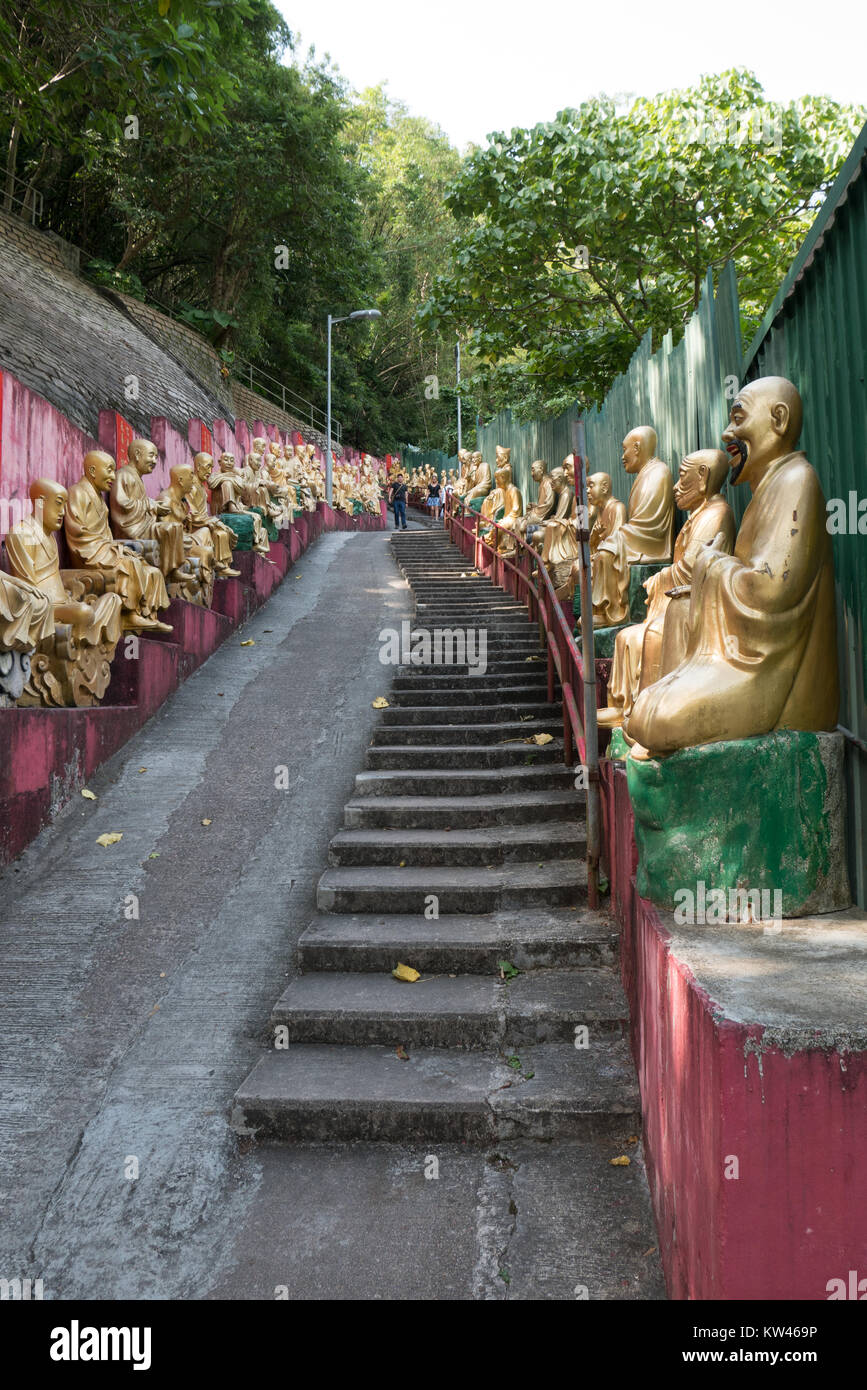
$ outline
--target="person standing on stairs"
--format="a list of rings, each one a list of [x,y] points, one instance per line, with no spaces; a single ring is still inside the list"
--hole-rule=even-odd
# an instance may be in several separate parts
[[[391,487],[391,501],[393,505],[395,521],[395,529],[407,529],[406,513],[407,495],[407,488],[404,476],[401,472]]]

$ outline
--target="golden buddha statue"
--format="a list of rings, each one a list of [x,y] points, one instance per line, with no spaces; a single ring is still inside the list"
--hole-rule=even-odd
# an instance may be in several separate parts
[[[109,524],[109,509],[101,495],[115,480],[115,460],[101,449],[88,452],[83,461],[84,475],[69,491],[64,520],[65,535],[74,567],[98,569],[106,579],[106,585],[121,596],[123,607],[123,628],[133,630],[172,632],[172,627],[158,619],[157,613],[170,605],[162,570],[143,561],[134,549],[138,542],[117,540],[112,535]]]
[[[109,495],[109,503],[112,531],[117,538],[156,543],[155,547],[148,547],[142,552],[151,562],[158,565],[167,581],[169,592],[173,593],[175,584],[182,587],[190,579],[191,569],[185,562],[189,555],[189,544],[185,549],[183,528],[160,508],[155,500],[149,497],[145,489],[143,478],[153,472],[159,460],[157,447],[152,441],[137,437],[127,446],[128,463],[117,470]]]
[[[498,448],[498,459],[495,475],[495,490],[483,501],[480,515],[488,517],[504,529],[492,533],[490,541],[502,554],[512,554],[515,549],[514,538],[506,532],[514,531],[523,514],[523,500],[521,492],[513,483],[510,459],[510,448]]]
[[[587,478],[588,520],[592,517],[589,535],[589,546],[592,565],[592,557],[600,545],[616,533],[627,520],[627,510],[624,503],[612,496],[612,481],[610,475],[598,471]]]
[[[35,586],[0,570],[0,708],[11,708],[22,695],[31,674],[31,655],[34,649],[54,633],[53,608],[48,598]]]
[[[608,685],[608,706],[597,714],[600,727],[620,727],[631,711],[639,691],[663,676],[663,632],[668,661],[677,666],[685,654],[690,585],[694,560],[699,548],[722,535],[721,549],[731,554],[736,529],[730,504],[719,494],[728,473],[729,457],[721,450],[701,450],[682,459],[674,494],[677,506],[690,516],[676,538],[672,565],[648,577],[644,584],[649,604],[644,622],[629,625],[617,633],[613,665]],[[670,591],[681,590],[674,598]]]
[[[465,501],[469,505],[476,501],[480,503],[489,493],[492,485],[490,465],[484,461],[480,451],[473,451],[470,462],[472,469],[472,485],[468,489],[465,495]],[[501,446],[496,446],[498,460],[501,453]]]
[[[217,464],[217,473],[208,479],[208,485],[211,490],[218,512],[229,515],[236,514],[250,515],[253,525],[253,535],[252,548],[265,559],[270,559],[270,548],[267,533],[261,517],[247,506],[243,497],[243,481],[237,468],[234,454],[229,451],[222,451]]]
[[[245,464],[240,474],[243,499],[249,508],[257,507],[264,513],[266,518],[276,525],[281,517],[282,509],[279,503],[271,495],[271,480],[265,471],[263,462],[265,441],[259,438],[253,438],[251,450],[246,455]]]
[[[627,519],[610,535],[596,544],[591,565],[593,616],[593,627],[613,627],[623,623],[628,615],[629,567],[632,563],[669,561],[671,557],[674,516],[674,496],[671,475],[668,465],[656,457],[657,435],[651,426],[638,426],[625,437],[622,448],[622,461],[627,472],[636,476],[630,492]]]
[[[24,705],[87,707],[100,701],[110,681],[110,667],[122,630],[122,601],[118,593],[104,591],[103,577],[83,571],[61,572],[55,533],[62,526],[68,498],[67,490],[59,483],[45,478],[34,481],[29,490],[35,513],[15,524],[6,539],[6,549],[11,569],[17,578],[25,580],[46,595],[53,611],[55,633],[41,642],[32,660],[30,677],[20,702]],[[101,589],[86,602],[82,599],[95,588]]]
[[[687,650],[679,665],[640,693],[623,727],[636,756],[663,754],[691,746],[764,735],[778,729],[818,731],[836,728],[839,698],[832,552],[824,496],[817,476],[803,452],[795,450],[802,427],[802,402],[795,385],[782,377],[766,377],[744,385],[731,405],[729,424],[722,437],[733,460],[731,483],[751,485],[752,497],[741,522],[733,554],[726,554],[721,533],[710,545],[700,546],[693,560]]]
[[[207,527],[210,533],[214,554],[214,562],[217,574],[222,577],[239,577],[241,572],[231,566],[232,551],[236,543],[236,536],[218,517],[211,515],[208,488],[209,479],[214,467],[214,458],[208,453],[203,451],[196,454],[193,461],[194,475],[192,486],[187,496],[187,500],[195,528]]]
[[[561,466],[552,470],[550,480],[555,499],[554,515],[535,531],[533,542],[547,568],[557,598],[566,601],[572,598],[574,591],[573,567],[578,554],[578,547],[574,524],[571,516],[574,500],[574,489],[569,482],[565,467]]]
[[[531,463],[531,475],[537,486],[537,499],[516,524],[516,532],[530,542],[534,531],[549,519],[555,508],[557,501],[545,460],[537,459]]]
[[[191,543],[191,554],[198,562],[198,583],[188,600],[210,608],[215,574],[215,554],[213,538],[208,524],[196,525],[189,500],[196,478],[192,464],[176,464],[170,470],[170,485],[161,493],[160,500],[168,515],[180,522]]]

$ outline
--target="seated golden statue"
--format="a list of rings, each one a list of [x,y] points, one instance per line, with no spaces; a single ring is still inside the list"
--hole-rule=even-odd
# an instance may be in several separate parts
[[[170,469],[170,485],[160,494],[160,501],[169,516],[180,522],[191,543],[191,554],[198,562],[198,583],[188,596],[189,600],[205,607],[211,606],[215,573],[215,551],[211,530],[207,524],[197,525],[188,499],[197,477],[191,464],[177,464]]]
[[[569,484],[565,468],[561,466],[552,470],[549,476],[555,499],[555,514],[534,532],[533,543],[545,564],[558,599],[565,601],[571,599],[574,591],[573,566],[578,554],[578,547],[574,524],[571,516],[574,500],[574,490]]]
[[[490,492],[492,485],[490,465],[484,461],[480,451],[475,451],[471,454],[470,465],[472,472],[472,482],[466,491],[464,500],[468,506],[477,503],[476,509],[480,508],[481,502]],[[501,450],[501,446],[497,446],[497,456],[499,457]]]
[[[649,577],[643,584],[649,600],[645,621],[625,627],[616,636],[614,660],[608,686],[608,707],[597,714],[600,727],[618,727],[630,713],[639,691],[666,674],[663,664],[663,633],[671,669],[685,656],[690,585],[694,560],[699,548],[722,535],[722,549],[731,554],[736,529],[730,504],[719,494],[728,473],[729,459],[722,450],[703,450],[683,458],[674,492],[676,504],[690,516],[675,540],[673,564]],[[671,590],[681,590],[676,598],[670,595]]]
[[[510,460],[510,448],[497,447],[498,460],[495,475],[495,488],[482,503],[480,516],[496,522],[505,529],[490,533],[488,539],[500,553],[509,554],[515,551],[514,539],[506,533],[515,529],[523,514],[523,500],[520,490],[513,484]],[[482,528],[479,535],[484,534],[491,528]]]
[[[546,463],[543,459],[535,459],[531,465],[531,475],[537,486],[537,499],[516,524],[516,532],[530,542],[534,531],[551,517],[557,502]]]
[[[242,514],[251,516],[253,527],[253,549],[265,559],[270,559],[270,548],[267,533],[261,517],[255,512],[249,509],[243,499],[243,485],[240,472],[236,469],[235,455],[227,450],[221,453],[217,466],[217,473],[208,479],[217,512],[228,515]]]
[[[609,627],[621,625],[628,616],[629,567],[633,563],[671,560],[674,516],[674,499],[671,475],[668,465],[656,457],[657,435],[651,426],[640,426],[630,432],[623,441],[622,461],[627,472],[637,475],[630,492],[627,520],[596,546],[591,565],[593,616],[593,627]]]
[[[40,640],[31,663],[31,673],[20,703],[26,705],[87,707],[99,703],[109,683],[111,662],[122,631],[121,620],[122,600],[117,593],[105,591],[104,579],[97,571],[61,571],[55,535],[63,523],[68,496],[65,487],[49,479],[38,479],[29,487],[35,510],[33,515],[15,524],[6,538],[6,551],[13,574],[37,588],[47,597],[53,611],[55,633]]]
[[[817,731],[835,729],[838,712],[838,679],[833,561],[824,497],[817,475],[802,451],[795,451],[802,427],[802,402],[796,387],[784,378],[766,377],[744,385],[731,405],[730,422],[722,437],[733,460],[731,483],[749,483],[753,495],[742,520],[732,556],[725,552],[723,535],[698,550],[693,562],[687,651],[679,666],[640,692],[623,727],[636,756],[663,754],[691,746],[764,735],[778,729]]]
[[[282,506],[272,495],[270,478],[265,471],[263,461],[265,440],[254,438],[251,450],[247,453],[244,467],[240,472],[242,495],[247,507],[258,507],[269,521],[277,526],[282,514]],[[256,447],[261,444],[261,449]]]
[[[217,574],[222,577],[239,577],[241,572],[231,566],[232,551],[236,543],[236,536],[218,517],[211,514],[208,489],[210,477],[214,467],[214,458],[208,452],[199,452],[193,457],[194,477],[192,487],[186,496],[195,528],[207,527],[210,533],[214,551],[214,561]]]
[[[109,510],[101,494],[110,487],[115,477],[115,460],[101,449],[88,452],[83,461],[84,475],[69,491],[64,520],[65,535],[73,565],[77,568],[95,568],[104,576],[107,587],[121,596],[123,607],[123,628],[132,630],[172,632],[172,627],[158,619],[157,612],[169,606],[169,598],[161,569],[144,562],[134,550],[141,542],[116,540],[112,535],[109,524]]]
[[[48,598],[35,586],[0,570],[0,708],[11,708],[22,695],[31,672],[31,655],[35,648],[54,633],[53,608]]]
[[[627,520],[627,508],[619,499],[612,496],[612,481],[609,474],[602,472],[598,472],[589,476],[587,480],[588,518],[593,520],[589,530],[589,546],[592,566],[592,558],[601,543],[607,540],[617,532]]]
[[[159,459],[157,447],[152,441],[140,438],[132,441],[127,447],[128,463],[117,470],[109,495],[111,526],[116,539],[142,541],[142,557],[159,567],[166,579],[169,595],[186,598],[185,590],[192,578],[194,569],[187,563],[190,553],[189,543],[185,546],[184,531],[177,521],[167,515],[146,492],[142,478],[152,473]]]

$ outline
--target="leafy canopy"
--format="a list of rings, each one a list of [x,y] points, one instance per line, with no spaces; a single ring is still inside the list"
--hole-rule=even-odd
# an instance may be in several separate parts
[[[695,87],[634,101],[626,110],[604,95],[560,113],[554,121],[496,136],[468,157],[445,202],[464,226],[453,246],[451,261],[421,312],[421,324],[465,333],[479,360],[474,385],[490,409],[510,404],[524,414],[559,411],[572,402],[598,403],[650,328],[656,345],[667,330],[681,327],[696,307],[708,266],[717,271],[731,258],[737,270],[745,338],[756,328],[865,118],[865,111],[810,96],[784,106],[767,101],[757,78],[744,70],[704,77]]]

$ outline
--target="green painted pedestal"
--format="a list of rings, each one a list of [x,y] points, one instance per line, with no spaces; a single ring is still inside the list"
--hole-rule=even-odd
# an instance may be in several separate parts
[[[239,552],[252,551],[254,536],[254,525],[251,515],[244,513],[227,513],[220,514],[219,518],[227,527],[233,531],[236,537],[236,545],[234,549]]]
[[[846,857],[842,735],[782,730],[759,738],[708,744],[644,762],[626,758],[628,786],[633,808],[638,856],[637,892],[668,911],[684,907],[684,890],[701,902],[714,890],[767,893],[772,910],[761,916],[776,916],[797,917],[841,910],[850,904]],[[708,916],[710,925],[727,917]]]

